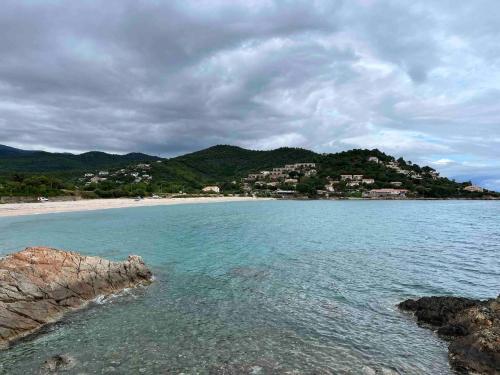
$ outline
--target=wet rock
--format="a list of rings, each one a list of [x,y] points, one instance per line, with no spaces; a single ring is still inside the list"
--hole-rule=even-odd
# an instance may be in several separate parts
[[[77,253],[42,247],[32,247],[0,259],[0,348],[5,348],[13,341],[31,334],[46,325],[61,319],[66,312],[83,307],[96,297],[116,293],[124,289],[150,283],[152,274],[139,256],[129,256],[125,262],[113,262],[101,258],[82,256]]]
[[[53,356],[49,358],[43,363],[42,368],[42,373],[56,373],[60,371],[66,371],[71,369],[75,366],[75,362],[74,358],[69,355],[65,354],[59,354]]]
[[[459,371],[469,371],[482,374],[500,374],[500,296],[495,299],[482,301],[456,297],[426,297],[416,300],[407,300],[398,305],[400,309],[413,312],[418,322],[427,324],[437,329],[437,333],[450,340],[449,351],[450,364]]]

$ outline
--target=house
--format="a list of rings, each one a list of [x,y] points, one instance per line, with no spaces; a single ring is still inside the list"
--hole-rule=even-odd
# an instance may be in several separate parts
[[[359,186],[360,183],[357,181],[351,181],[347,183],[347,186],[350,187],[355,187]]]
[[[293,178],[287,178],[289,179],[285,179],[284,183],[289,184],[297,184],[298,182],[298,180]]]
[[[109,172],[107,171],[99,171],[99,176],[105,176],[109,175]]]
[[[268,187],[276,187],[278,186],[278,182],[269,182],[265,185]]]
[[[293,196],[296,192],[293,190],[286,190],[278,189],[272,194],[279,196],[283,198],[287,196]]]
[[[370,192],[364,194],[365,197],[374,198],[405,198],[408,191],[409,190],[403,189],[384,188],[382,189],[373,189],[369,191]]]
[[[354,180],[359,181],[363,179],[363,175],[353,175],[352,178]]]
[[[470,192],[482,192],[485,190],[481,187],[476,185],[471,185],[463,188],[463,190]]]
[[[278,168],[273,168],[273,173],[285,173],[289,171],[286,167],[282,167]]]
[[[307,171],[303,174],[307,177],[311,177],[310,176],[316,175],[317,171],[315,169],[311,169]]]
[[[85,173],[84,177],[92,177],[95,175],[92,173]]]
[[[364,178],[363,180],[362,178],[362,183],[365,184],[371,184],[375,183],[375,180],[372,178]]]
[[[352,180],[353,176],[351,175],[341,175],[340,178],[341,176],[341,181]]]
[[[210,193],[210,192],[215,193],[220,193],[220,189],[219,187],[214,185],[215,186],[205,186],[202,190],[203,192]]]
[[[295,169],[311,168],[315,168],[316,166],[316,164],[314,163],[295,163],[294,166]]]
[[[328,185],[325,185],[324,187],[326,191],[331,192],[335,192],[335,190],[332,184]]]
[[[108,178],[95,176],[90,179],[91,184],[92,183],[97,183],[102,181],[106,181],[107,179]]]
[[[262,176],[259,174],[249,174],[246,179],[248,181],[253,181],[257,180]]]
[[[368,161],[371,162],[379,163],[379,159],[378,158],[374,156],[370,156],[369,158],[368,156]]]
[[[392,182],[390,182],[391,185],[397,187],[398,187],[402,186],[402,182],[396,181]]]
[[[148,169],[150,168],[150,164],[137,164],[136,168],[137,167],[139,169]]]

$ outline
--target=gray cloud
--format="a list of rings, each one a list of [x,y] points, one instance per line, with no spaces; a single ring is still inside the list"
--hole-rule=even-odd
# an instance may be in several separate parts
[[[208,2],[188,1],[155,2],[147,1],[20,1],[3,1],[0,16],[0,142],[19,147],[74,151],[98,149],[114,152],[140,151],[169,156],[220,143],[236,144],[252,148],[272,148],[286,145],[307,147],[321,152],[332,152],[355,147],[376,147],[420,163],[432,164],[451,177],[471,179],[500,190],[500,107],[498,103],[500,88],[499,8],[494,0],[469,2],[423,0],[404,4],[397,0],[279,1]]]

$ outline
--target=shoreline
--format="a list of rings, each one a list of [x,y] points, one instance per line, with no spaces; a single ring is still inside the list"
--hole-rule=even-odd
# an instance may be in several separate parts
[[[286,200],[295,201],[447,201],[451,200],[466,201],[496,201],[500,199],[443,198],[407,198],[403,199],[373,198],[352,198],[354,197],[322,199],[297,198],[279,199],[275,198],[233,197],[227,197],[219,196],[217,197],[198,197],[176,198],[165,198],[155,199],[147,198],[137,201],[132,198],[112,198],[90,199],[82,199],[67,201],[58,201],[23,203],[10,203],[0,204],[0,217],[10,217],[35,215],[70,212],[79,212],[112,209],[138,207],[145,207],[171,205],[186,204],[197,204],[252,201]]]
[[[90,199],[70,201],[52,201],[40,203],[9,203],[0,205],[0,217],[9,217],[35,215],[56,213],[89,211],[121,208],[142,207],[185,204],[201,204],[212,203],[233,202],[256,201],[272,200],[272,198],[234,197],[195,197],[193,198],[175,198],[143,199],[139,201],[129,198],[101,199]]]

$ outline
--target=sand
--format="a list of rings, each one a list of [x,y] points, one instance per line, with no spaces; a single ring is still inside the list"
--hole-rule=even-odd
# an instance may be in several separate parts
[[[184,204],[230,202],[251,201],[266,200],[266,198],[238,197],[198,197],[194,198],[166,198],[154,199],[148,198],[138,201],[129,198],[107,199],[78,200],[76,201],[51,201],[40,203],[27,203],[5,204],[0,204],[0,217],[17,216],[43,214],[67,212],[84,211],[98,210],[120,208],[167,205]]]

